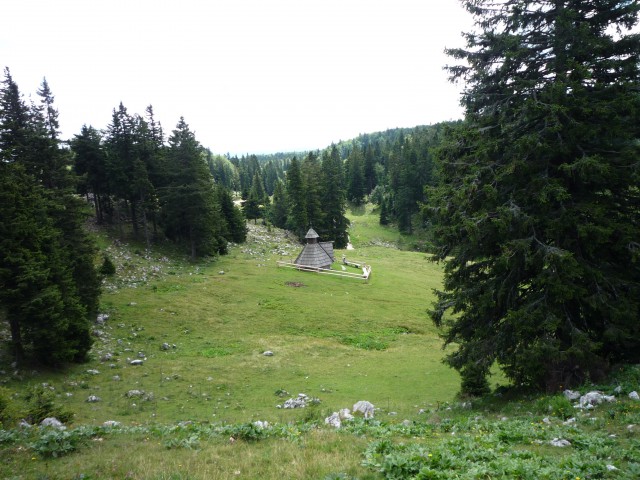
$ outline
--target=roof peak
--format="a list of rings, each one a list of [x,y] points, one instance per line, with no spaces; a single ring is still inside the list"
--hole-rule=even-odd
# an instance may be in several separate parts
[[[310,228],[305,236],[306,239],[313,238],[319,238],[319,236],[315,231],[313,228]]]

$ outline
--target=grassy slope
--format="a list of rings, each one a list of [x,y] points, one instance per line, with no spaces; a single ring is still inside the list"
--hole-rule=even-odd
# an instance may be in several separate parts
[[[518,444],[530,445],[542,417],[537,414],[519,423],[501,423],[505,410],[470,412],[441,407],[442,402],[451,401],[460,384],[456,374],[439,363],[443,353],[435,330],[426,315],[433,289],[441,284],[441,270],[421,254],[389,248],[399,240],[397,233],[380,227],[369,209],[352,216],[351,239],[356,250],[336,253],[374,266],[370,283],[343,278],[315,275],[277,267],[275,261],[291,259],[300,247],[283,244],[282,239],[261,230],[253,242],[233,248],[230,255],[213,262],[194,265],[174,255],[169,260],[158,254],[145,258],[132,247],[108,247],[119,267],[119,278],[107,287],[101,303],[110,316],[97,341],[92,362],[61,373],[21,373],[21,380],[10,380],[8,387],[22,393],[32,384],[46,382],[55,388],[58,401],[76,413],[74,425],[100,425],[107,420],[121,421],[124,429],[92,431],[90,445],[60,459],[42,460],[38,454],[50,447],[29,448],[29,439],[8,441],[0,452],[7,460],[0,468],[3,478],[70,478],[81,473],[87,478],[318,478],[341,471],[358,478],[376,478],[375,455],[368,455],[369,469],[361,465],[363,453],[373,438],[388,438],[396,442],[406,438],[446,452],[452,428],[469,439],[468,449],[480,448],[472,438],[505,440],[498,430],[513,426]],[[351,433],[311,428],[332,412],[365,398],[376,405],[382,425],[357,424]],[[262,436],[271,438],[257,442],[242,440],[247,422],[260,419],[279,425]],[[276,405],[301,392],[320,399],[320,406],[294,410],[276,409]],[[625,449],[636,437],[622,429],[621,422],[634,421],[639,412],[631,408],[619,415],[613,429],[625,439]],[[124,395],[132,389],[145,390],[147,399],[128,398]],[[585,469],[580,463],[566,470],[572,479]],[[141,354],[146,358],[143,366],[133,367],[127,362]],[[189,428],[162,427],[189,420],[196,422]],[[558,457],[558,451],[535,445],[545,456]],[[101,397],[100,403],[86,403],[89,394]],[[176,346],[166,351],[160,349],[163,342]],[[402,430],[405,418],[415,427]],[[277,390],[286,390],[290,395],[278,398]],[[275,352],[271,358],[261,355],[266,349]],[[100,361],[106,353],[114,355],[110,360]],[[499,446],[488,443],[486,447],[497,451]],[[421,408],[432,413],[419,414]]]

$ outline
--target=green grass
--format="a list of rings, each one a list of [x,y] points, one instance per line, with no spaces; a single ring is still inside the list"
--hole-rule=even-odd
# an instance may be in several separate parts
[[[588,466],[586,458],[607,455],[628,472],[640,461],[633,447],[638,446],[637,434],[625,425],[640,422],[638,405],[621,402],[598,416],[580,418],[575,431],[560,424],[571,412],[561,398],[481,402],[470,411],[455,405],[460,377],[441,363],[443,352],[438,334],[427,315],[433,289],[441,286],[442,270],[423,254],[394,248],[407,240],[380,225],[369,207],[352,216],[351,240],[356,250],[338,251],[336,256],[373,265],[370,282],[277,268],[277,260],[292,260],[301,247],[287,244],[263,229],[253,241],[233,248],[227,256],[194,264],[174,252],[146,252],[140,245],[116,245],[104,234],[99,241],[119,269],[105,286],[101,309],[111,317],[99,330],[91,361],[62,372],[23,370],[12,375],[7,359],[2,382],[11,395],[11,417],[16,421],[26,409],[26,392],[44,382],[61,408],[76,413],[67,434],[18,429],[0,430],[0,478],[135,478],[168,479],[251,478],[409,478],[416,455],[437,455],[443,462],[458,448],[470,451],[463,461],[453,462],[448,475],[467,479],[463,463],[482,468],[478,451],[500,452],[511,464],[493,459],[496,467],[480,478],[499,478],[500,470],[526,473],[501,478],[538,478],[527,473],[539,465],[551,472],[547,478],[586,478],[582,473],[605,468]],[[324,426],[324,418],[340,408],[351,408],[357,400],[370,400],[377,408],[375,421],[358,421],[337,432]],[[300,392],[319,399],[321,404],[294,410],[276,408]],[[562,453],[546,445],[549,435],[570,435],[579,446]],[[558,415],[551,429],[541,422],[543,415]],[[263,432],[250,423],[257,420],[270,422]],[[106,420],[120,421],[121,428],[101,427]],[[629,478],[608,472],[597,478]],[[632,389],[637,377],[629,377],[625,389]],[[142,366],[131,366],[130,360],[144,358]],[[89,395],[100,396],[100,402],[87,403]]]

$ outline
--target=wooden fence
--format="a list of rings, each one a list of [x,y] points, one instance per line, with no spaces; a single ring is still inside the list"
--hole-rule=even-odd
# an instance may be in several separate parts
[[[298,270],[312,272],[329,275],[351,278],[368,281],[372,271],[371,265],[361,264],[362,274],[355,273],[351,272],[334,270],[296,264],[290,262],[278,261],[277,263],[279,267],[292,268]]]

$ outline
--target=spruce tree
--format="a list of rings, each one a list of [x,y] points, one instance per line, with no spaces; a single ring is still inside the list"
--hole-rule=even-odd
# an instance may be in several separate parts
[[[73,180],[67,167],[69,155],[57,137],[57,118],[50,89],[44,83],[41,105],[32,105],[30,109],[23,102],[16,85],[7,68],[0,97],[0,219],[0,305],[10,325],[14,355],[19,363],[27,357],[51,365],[84,360],[92,344],[90,325],[98,309],[99,281],[94,263],[95,246],[84,230],[84,208],[71,189]]]
[[[290,230],[302,241],[309,227],[306,205],[306,189],[303,180],[300,164],[295,156],[292,159],[286,174],[286,195],[288,202],[289,209],[287,221],[287,229]]]
[[[552,389],[597,378],[616,362],[640,362],[640,261],[638,235],[640,228],[640,143],[640,103],[639,86],[640,36],[627,30],[638,23],[638,1],[588,0],[523,2],[518,0],[463,1],[476,20],[477,31],[466,35],[467,47],[448,51],[463,63],[449,67],[453,79],[465,80],[466,123],[450,130],[440,151],[442,187],[429,190],[429,208],[440,247],[437,258],[446,261],[444,286],[432,315],[437,324],[446,327],[446,343],[457,345],[446,361],[461,372],[464,385],[483,390],[476,378],[485,378],[496,361],[515,384]]]
[[[338,150],[333,144],[329,152],[325,150],[322,161],[322,190],[323,222],[321,230],[323,238],[327,240],[333,240],[335,248],[346,248],[348,241],[348,232],[349,220],[345,217],[346,207],[346,198],[343,175],[342,164]]]
[[[284,184],[281,180],[275,183],[272,203],[269,210],[269,219],[272,224],[278,228],[285,229],[287,225],[288,206]]]
[[[213,182],[205,160],[203,149],[182,116],[168,141],[167,162],[169,177],[168,185],[161,190],[161,206],[166,236],[174,240],[187,243],[192,259],[201,256],[226,253],[226,241],[222,234],[225,228]]]

